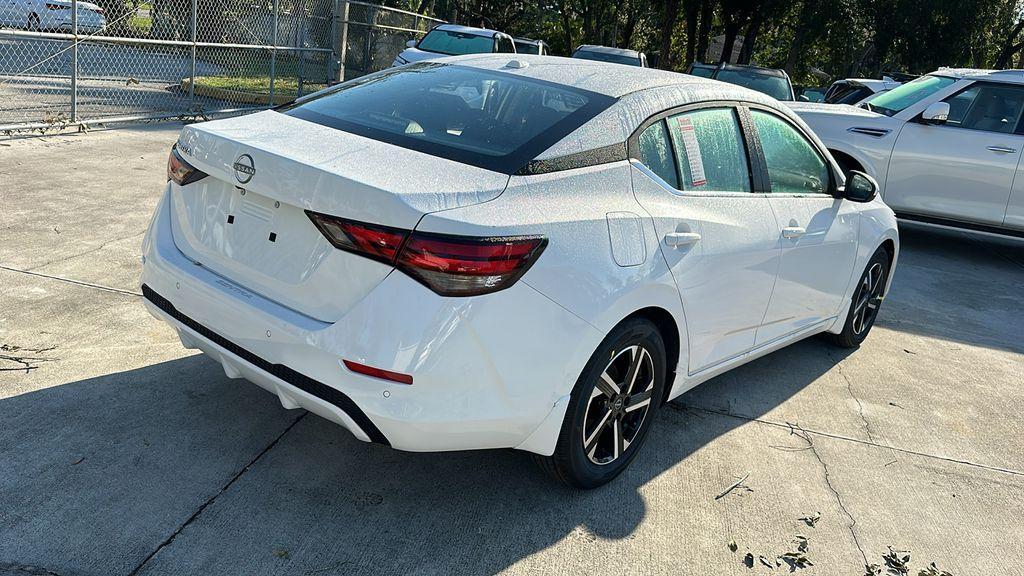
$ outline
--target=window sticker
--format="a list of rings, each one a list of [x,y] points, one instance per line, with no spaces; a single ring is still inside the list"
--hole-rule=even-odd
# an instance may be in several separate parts
[[[702,156],[699,143],[696,137],[695,128],[690,118],[683,116],[676,117],[677,127],[684,146],[689,166],[693,187],[699,187],[707,184],[707,180],[705,175]]]

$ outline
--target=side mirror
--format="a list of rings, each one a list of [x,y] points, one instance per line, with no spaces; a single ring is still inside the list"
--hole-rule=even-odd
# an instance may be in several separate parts
[[[950,105],[945,102],[936,102],[929,105],[922,113],[921,118],[924,123],[932,125],[940,125],[945,123],[948,119],[950,109]]]
[[[406,43],[406,47],[411,48],[416,46],[417,42],[417,40],[413,39],[414,40],[410,40]]]
[[[872,201],[877,196],[878,186],[876,181],[866,173],[858,171],[850,171],[847,177],[843,193],[843,197],[848,200],[855,202],[864,203]]]

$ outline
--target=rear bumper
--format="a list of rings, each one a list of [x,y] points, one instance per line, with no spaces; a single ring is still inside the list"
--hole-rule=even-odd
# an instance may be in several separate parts
[[[336,323],[324,323],[259,296],[185,257],[174,244],[166,194],[143,243],[143,290],[149,311],[175,328],[186,347],[200,349],[222,364],[228,377],[243,377],[276,394],[286,408],[302,407],[349,429],[358,438],[412,451],[429,451],[514,447],[549,455],[554,447],[569,392],[603,334],[521,282],[502,292],[474,298],[441,298],[401,273],[394,272]],[[414,384],[405,385],[349,372],[340,361],[344,359],[413,376]]]

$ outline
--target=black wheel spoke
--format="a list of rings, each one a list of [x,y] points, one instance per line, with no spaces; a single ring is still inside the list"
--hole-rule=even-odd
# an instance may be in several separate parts
[[[653,389],[649,389],[633,395],[629,397],[625,410],[627,412],[632,412],[649,405],[652,395]],[[651,385],[653,385],[652,381]]]
[[[611,420],[612,412],[609,410],[604,413],[601,419],[592,431],[589,436],[585,437],[584,442],[584,448],[587,454],[591,454],[606,427]]]
[[[643,363],[644,357],[646,354],[646,350],[640,347],[634,348],[632,359],[625,379],[623,383],[624,392],[628,394],[632,391],[637,375]]]
[[[597,381],[596,386],[603,394],[609,398],[611,398],[619,394],[620,389],[618,384],[615,383],[607,373],[606,370]]]

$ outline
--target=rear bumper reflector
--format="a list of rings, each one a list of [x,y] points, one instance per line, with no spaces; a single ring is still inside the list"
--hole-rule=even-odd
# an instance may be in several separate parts
[[[320,399],[340,409],[352,419],[373,442],[390,446],[390,442],[351,398],[334,388],[313,379],[281,364],[273,364],[219,335],[177,310],[172,303],[158,294],[146,285],[142,285],[142,291],[145,298],[160,309],[186,326],[212,342],[253,365],[299,389]]]

